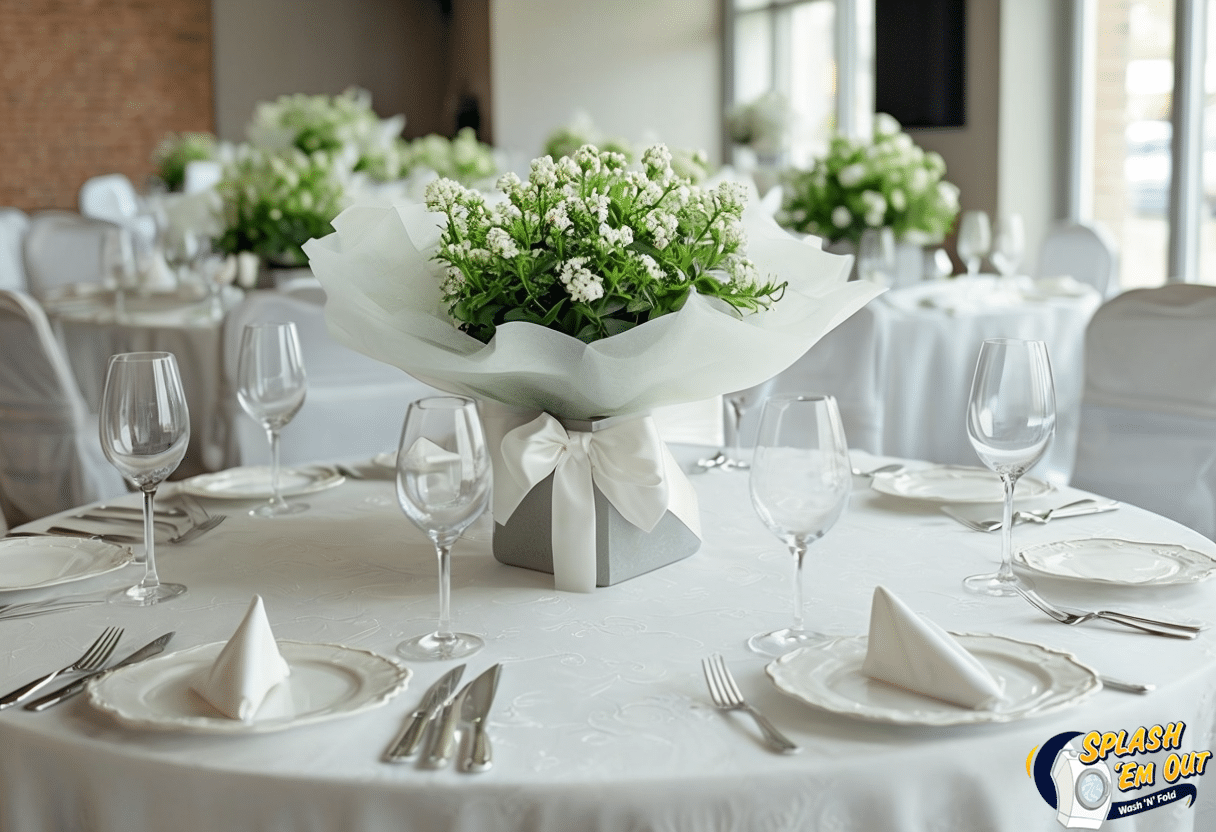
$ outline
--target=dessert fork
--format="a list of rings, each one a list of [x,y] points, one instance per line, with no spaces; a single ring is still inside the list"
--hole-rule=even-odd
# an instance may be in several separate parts
[[[800,752],[800,747],[781,734],[767,719],[745,701],[732,675],[720,654],[714,654],[702,661],[703,670],[715,706],[723,710],[743,710],[752,717],[763,734],[765,742],[775,751],[785,754],[792,754]]]

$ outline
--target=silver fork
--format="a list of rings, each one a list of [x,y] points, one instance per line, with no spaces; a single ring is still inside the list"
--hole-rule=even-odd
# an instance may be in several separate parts
[[[12,691],[0,698],[0,710],[13,706],[64,673],[75,671],[91,671],[103,666],[115,648],[124,631],[118,627],[108,627],[76,662],[45,675]]]
[[[723,710],[740,710],[749,714],[754,720],[764,736],[765,741],[773,750],[785,754],[799,753],[801,749],[777,730],[762,714],[746,703],[737,685],[720,654],[714,654],[702,661],[703,670],[715,706]]]
[[[1045,600],[1035,591],[1015,583],[1012,584],[1019,594],[1034,606],[1061,623],[1072,626],[1095,619],[1108,620],[1133,629],[1160,636],[1185,639],[1195,639],[1199,631],[1198,627],[1163,621],[1106,610],[1074,612],[1062,609]]]

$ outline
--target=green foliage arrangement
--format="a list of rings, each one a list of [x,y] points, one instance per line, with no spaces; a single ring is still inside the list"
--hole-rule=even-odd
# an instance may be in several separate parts
[[[215,135],[204,132],[169,133],[156,147],[153,154],[153,160],[158,170],[158,176],[169,191],[181,191],[184,185],[186,165],[192,161],[204,161],[216,158],[218,145]]]

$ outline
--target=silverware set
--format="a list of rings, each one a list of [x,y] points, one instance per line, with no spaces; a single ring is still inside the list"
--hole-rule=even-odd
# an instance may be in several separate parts
[[[1071,609],[1055,605],[1045,599],[1034,590],[1021,584],[1012,584],[1015,590],[1032,605],[1060,623],[1071,626],[1098,619],[1104,620],[1119,624],[1135,630],[1159,636],[1183,639],[1195,639],[1201,629],[1197,626],[1144,617],[1122,612],[1107,610],[1088,611]]]
[[[91,671],[101,668],[109,658],[123,634],[123,629],[118,627],[108,627],[76,661],[57,670],[40,677],[0,697],[0,711],[13,706],[65,673]]]
[[[1092,498],[1084,498],[1058,507],[1034,510],[1019,510],[1014,512],[1013,521],[1015,525],[1021,523],[1045,524],[1054,519],[1082,516],[1112,511],[1120,507],[1117,501],[1099,501]],[[973,518],[960,507],[942,506],[941,512],[974,531],[987,532],[999,531],[1003,524],[1003,518]]]
[[[408,716],[402,730],[389,746],[383,757],[385,762],[400,763],[412,757],[425,747],[419,757],[419,767],[431,769],[445,768],[457,755],[457,731],[464,737],[455,768],[464,773],[477,773],[489,770],[492,766],[491,744],[485,729],[485,723],[494,700],[502,665],[495,664],[457,692],[456,688],[465,670],[463,663],[447,672],[427,690],[419,704]]]

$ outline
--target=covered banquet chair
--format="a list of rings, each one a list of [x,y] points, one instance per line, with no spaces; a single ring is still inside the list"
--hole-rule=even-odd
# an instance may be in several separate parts
[[[23,255],[24,238],[29,226],[29,218],[25,212],[16,208],[0,208],[0,289],[26,291],[28,286],[25,274]]]
[[[90,416],[66,358],[39,304],[25,292],[2,290],[0,294],[0,351],[6,358],[0,362],[0,508],[11,526],[79,505],[127,493],[123,478],[102,454],[96,416]]]
[[[1148,509],[1216,538],[1216,359],[1216,287],[1190,284],[1174,284],[1159,288],[1128,291],[1100,307],[1086,330],[1085,379],[1076,465],[1071,485]]]
[[[1049,231],[1040,248],[1037,269],[1037,278],[1052,278],[1069,276],[1080,282],[1093,286],[1104,297],[1109,297],[1117,286],[1118,258],[1116,246],[1109,232],[1103,226],[1093,223],[1078,222],[1059,225]]]
[[[247,323],[293,321],[297,326],[307,381],[307,392],[302,408],[280,433],[280,462],[285,465],[346,459],[366,459],[397,447],[406,410],[413,400],[441,392],[411,377],[401,369],[360,354],[338,343],[328,332],[323,305],[271,290],[251,292],[225,319],[223,338],[225,392],[224,401],[231,457],[227,464],[266,464],[269,460],[269,445],[264,429],[242,410],[236,396],[239,353],[242,331]]]
[[[47,210],[33,214],[23,242],[23,258],[29,293],[38,298],[44,298],[62,288],[76,284],[104,284],[106,277],[105,252],[107,237],[115,233],[118,227],[109,221],[83,216],[75,212],[56,210]]]

